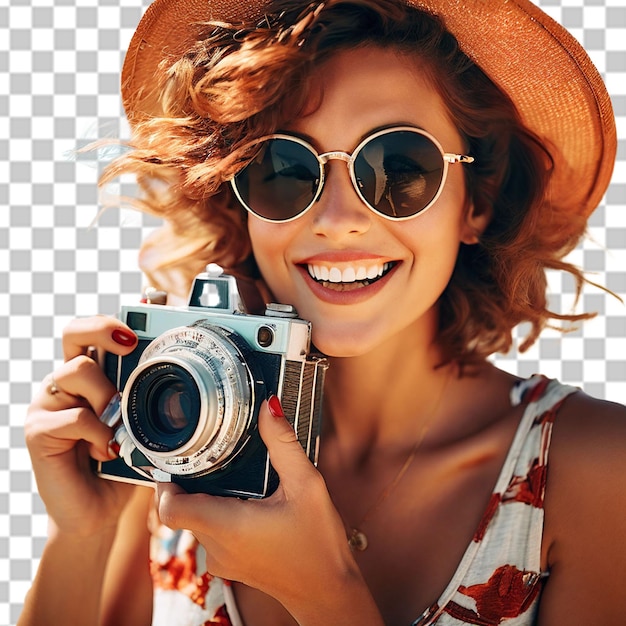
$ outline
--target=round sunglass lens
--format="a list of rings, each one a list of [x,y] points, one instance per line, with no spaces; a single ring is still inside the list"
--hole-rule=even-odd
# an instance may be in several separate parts
[[[242,200],[249,209],[258,215],[269,220],[281,221],[293,218],[308,208],[315,197],[318,190],[321,174],[320,165],[314,154],[299,142],[283,138],[273,138],[262,143],[256,156],[235,178],[235,185]]]
[[[429,138],[417,132],[403,131],[395,131],[373,138],[362,147],[354,163],[354,170],[361,194],[368,204],[386,216],[400,218],[415,215],[430,205],[439,192],[443,176],[444,161],[440,150]]]

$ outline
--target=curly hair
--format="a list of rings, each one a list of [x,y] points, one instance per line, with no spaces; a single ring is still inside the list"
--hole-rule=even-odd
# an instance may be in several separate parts
[[[525,127],[512,101],[460,49],[439,18],[395,0],[329,0],[325,3],[305,5],[298,0],[276,0],[261,24],[237,25],[207,23],[203,34],[186,54],[161,72],[161,113],[135,124],[131,143],[133,150],[113,163],[104,173],[103,183],[122,173],[134,172],[144,195],[135,205],[165,219],[167,224],[144,243],[140,258],[144,271],[162,288],[179,293],[209,261],[240,272],[255,273],[244,212],[232,195],[227,182],[247,161],[246,145],[254,139],[277,131],[313,107],[320,94],[313,93],[309,77],[320,64],[341,50],[363,46],[385,46],[416,59],[442,97],[454,124],[467,142],[475,163],[465,170],[469,196],[476,212],[488,211],[493,217],[476,245],[462,245],[453,275],[440,300],[440,342],[445,356],[468,364],[511,348],[513,327],[528,321],[531,329],[520,349],[527,349],[551,320],[574,322],[592,315],[561,314],[548,310],[546,270],[561,270],[573,274],[579,295],[585,279],[580,270],[563,260],[585,233],[586,219],[550,201],[548,190],[552,164],[549,149]]]

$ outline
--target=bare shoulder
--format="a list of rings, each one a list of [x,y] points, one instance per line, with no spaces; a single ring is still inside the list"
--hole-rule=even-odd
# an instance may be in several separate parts
[[[623,586],[626,579],[626,406],[599,400],[579,392],[567,398],[555,419],[548,469],[545,504],[544,565],[551,571],[540,609],[540,624],[563,624],[620,623],[626,613],[626,596]]]
[[[573,478],[591,480],[602,477],[606,482],[620,478],[611,472],[604,474],[604,470],[615,469],[626,464],[626,406],[616,403],[597,399],[579,391],[566,399],[555,420],[553,434],[550,465],[554,472],[563,470],[565,479],[569,476]]]
[[[626,466],[626,405],[596,399],[580,391],[566,398],[555,420],[550,455],[549,471],[550,491],[554,486],[555,496],[568,502],[574,494],[564,487],[574,488],[575,498],[571,505],[576,507],[576,500],[580,506],[585,502],[611,495],[617,495],[614,490],[621,485],[623,489]],[[623,499],[619,498],[615,502],[619,502]]]

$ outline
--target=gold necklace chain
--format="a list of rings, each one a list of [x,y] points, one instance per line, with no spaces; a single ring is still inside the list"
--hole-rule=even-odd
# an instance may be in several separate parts
[[[378,510],[382,504],[394,490],[411,465],[431,426],[435,416],[443,398],[446,387],[451,376],[450,369],[443,382],[441,390],[431,412],[422,429],[407,458],[397,473],[392,480],[381,492],[378,497],[365,513],[356,525],[352,527],[348,536],[348,543],[352,551],[365,551],[369,545],[369,541],[366,533],[362,530],[363,526]]]

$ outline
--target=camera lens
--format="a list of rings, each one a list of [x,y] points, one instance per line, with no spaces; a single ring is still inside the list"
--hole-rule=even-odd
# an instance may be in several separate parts
[[[123,388],[121,406],[124,425],[138,452],[144,455],[145,461],[172,475],[195,477],[224,467],[244,448],[251,436],[255,408],[264,394],[256,392],[263,379],[247,341],[233,330],[214,325],[207,320],[199,320],[190,326],[172,328],[155,338],[145,349],[135,369],[130,372]]]
[[[193,407],[197,399],[197,391],[174,377],[170,376],[159,381],[150,392],[148,399],[148,415],[152,420],[155,428],[168,435],[179,433],[191,424],[190,416],[194,413]]]
[[[129,416],[133,432],[140,437],[141,442],[149,449],[156,452],[165,452],[177,450],[191,439],[198,426],[201,403],[200,393],[194,379],[186,369],[175,363],[164,362],[145,368],[133,382],[129,397]]]

